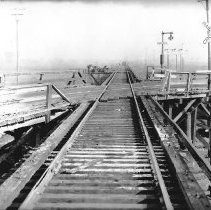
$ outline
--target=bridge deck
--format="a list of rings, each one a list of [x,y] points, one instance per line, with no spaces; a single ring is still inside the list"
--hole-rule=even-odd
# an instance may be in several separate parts
[[[210,111],[202,103],[204,98],[208,97],[208,90],[204,84],[191,84],[187,83],[177,85],[164,80],[156,81],[146,81],[131,83],[134,79],[132,74],[129,70],[125,71],[116,72],[108,78],[108,84],[102,86],[58,89],[49,83],[45,92],[42,85],[36,85],[30,95],[20,87],[11,89],[6,91],[13,91],[5,104],[9,102],[15,107],[14,101],[20,102],[18,110],[21,110],[21,105],[33,105],[33,109],[29,109],[25,112],[31,112],[35,107],[40,115],[43,111],[44,122],[48,116],[54,109],[71,108],[73,96],[79,102],[80,100],[89,101],[97,99],[93,105],[87,103],[77,117],[77,122],[70,138],[64,136],[69,135],[72,124],[67,118],[63,126],[59,126],[58,130],[47,139],[48,147],[35,152],[21,167],[0,186],[1,203],[8,207],[14,201],[11,207],[16,208],[21,205],[21,209],[28,209],[31,205],[38,209],[49,208],[76,209],[98,209],[100,204],[100,209],[122,209],[151,208],[158,209],[168,205],[173,205],[175,209],[188,208],[188,206],[194,209],[209,209],[211,203],[207,200],[209,181],[211,174],[211,167],[208,160],[203,155],[210,150],[207,148],[201,149],[192,143],[192,136],[196,137],[196,119],[189,116],[200,104],[208,115]],[[29,181],[34,184],[29,195],[23,195],[27,198],[22,205],[19,199],[13,200],[23,188],[24,193],[30,188],[25,184]],[[13,122],[8,119],[2,128],[8,129],[8,125],[14,124],[21,127],[24,123],[15,116]],[[14,187],[12,194],[9,186]],[[182,122],[185,127],[178,126]],[[57,93],[52,95],[52,89]],[[44,175],[42,168],[46,168]],[[35,172],[37,177],[32,177]],[[159,100],[153,102],[153,98]],[[30,117],[29,121],[34,123]],[[183,152],[184,147],[188,149]],[[196,191],[198,197],[194,196]],[[35,116],[36,119],[42,116]],[[181,100],[184,96],[186,100]],[[187,114],[189,118],[185,119]],[[77,96],[81,94],[81,98]]]

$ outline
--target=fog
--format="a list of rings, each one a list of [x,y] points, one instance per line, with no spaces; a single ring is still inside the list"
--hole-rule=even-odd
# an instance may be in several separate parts
[[[87,1],[58,1],[44,2],[38,1],[24,2],[7,1],[1,2],[0,13],[0,26],[1,30],[0,39],[0,72],[16,71],[16,26],[15,13],[24,14],[19,17],[18,31],[19,33],[19,61],[20,71],[25,71],[55,69],[66,69],[76,67],[84,67],[90,63],[101,65],[119,62],[126,60],[130,62],[134,62],[148,64],[159,64],[159,57],[162,46],[157,44],[161,40],[161,34],[162,30],[166,32],[170,31],[174,32],[174,39],[170,42],[166,34],[165,39],[168,43],[164,48],[171,48],[184,49],[183,56],[186,66],[192,65],[199,66],[207,66],[207,45],[203,45],[203,41],[206,37],[206,30],[202,23],[206,18],[206,12],[203,4],[193,0],[182,1],[152,0],[129,1],[124,0],[120,1]],[[172,63],[174,55],[170,55]]]

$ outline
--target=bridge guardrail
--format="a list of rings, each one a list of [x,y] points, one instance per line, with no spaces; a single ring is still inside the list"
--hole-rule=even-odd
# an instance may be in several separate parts
[[[199,90],[199,89],[202,90],[209,91],[210,89],[210,81],[211,73],[205,73],[185,72],[172,72],[168,71],[163,83],[163,89],[161,90],[169,92],[172,91],[181,91],[189,93],[190,91]]]

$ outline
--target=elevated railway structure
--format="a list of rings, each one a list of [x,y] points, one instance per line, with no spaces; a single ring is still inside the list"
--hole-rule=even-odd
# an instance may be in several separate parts
[[[0,205],[2,209],[198,209],[211,209],[209,196],[211,169],[208,157],[203,156],[210,149],[207,147],[200,147],[201,143],[193,144],[192,137],[196,138],[196,117],[186,118],[190,109],[195,111],[195,107],[201,106],[201,114],[208,109],[203,102],[209,98],[209,88],[205,87],[204,82],[190,86],[192,75],[187,78],[184,87],[180,84],[180,93],[183,97],[179,98],[177,94],[172,94],[172,89],[178,91],[178,87],[173,84],[172,72],[167,74],[159,80],[138,82],[130,68],[126,67],[118,69],[111,74],[96,93],[90,102],[86,101],[75,107],[71,106],[66,114],[59,120],[49,121],[49,112],[44,114],[46,124],[49,128],[47,133],[37,146],[24,152],[17,152],[21,161],[5,167],[5,163],[11,160],[12,155],[5,155],[3,150],[0,156],[1,177],[0,188]],[[69,98],[55,87],[51,86],[70,106]],[[40,139],[39,132],[35,131],[32,140]],[[189,122],[180,124],[174,118],[179,120],[183,118]],[[53,124],[57,125],[51,130],[50,128]],[[190,120],[194,128],[190,127]],[[200,86],[201,93],[197,92]],[[167,105],[173,104],[170,109]],[[20,136],[21,140],[25,136]],[[204,80],[208,81],[206,76]],[[27,139],[27,133],[24,134]],[[181,108],[183,103],[184,109]]]
[[[1,108],[0,113],[0,133],[8,131],[41,123],[46,121],[47,122],[57,117],[72,107],[74,109],[74,105],[87,101],[94,100],[102,90],[104,85],[103,81],[106,82],[111,72],[96,72],[89,74],[86,69],[79,69],[77,70],[54,72],[24,73],[14,74],[5,74],[1,77],[5,79],[1,79],[3,87],[0,90],[1,95],[0,104]],[[13,81],[9,78],[15,78],[19,77],[19,85],[14,84],[8,85],[6,80]]]
[[[211,154],[210,155],[211,141],[211,132],[210,127],[211,123],[210,118],[210,97],[211,85],[210,81],[211,75],[210,73],[205,71],[201,72],[174,72],[166,70],[154,69],[151,72],[148,67],[148,74],[147,78],[150,79],[150,83],[155,85],[155,87],[151,89],[147,79],[144,83],[146,84],[144,91],[137,90],[136,94],[141,95],[149,95],[151,99],[155,101],[161,110],[171,122],[180,129],[179,133],[183,133],[183,136],[189,141],[190,147],[198,149],[200,158],[209,165]],[[160,75],[166,75],[164,76],[158,76]]]

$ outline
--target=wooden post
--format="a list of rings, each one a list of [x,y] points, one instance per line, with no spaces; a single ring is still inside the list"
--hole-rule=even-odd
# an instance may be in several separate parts
[[[187,112],[187,136],[189,141],[191,141],[191,126],[192,128],[191,123],[192,125],[191,118],[191,112]]]
[[[52,86],[50,83],[48,86],[47,84],[46,95],[46,107],[48,110],[51,106],[52,100]],[[45,121],[46,123],[50,122],[50,119],[51,111],[48,111],[47,115],[46,113]]]
[[[211,74],[208,74],[208,90],[211,90],[211,83],[210,85],[211,78]]]
[[[40,132],[41,130],[39,126],[35,126],[34,134],[34,138],[35,142],[34,141],[35,145],[35,146],[39,146],[41,142],[41,137]]]
[[[43,77],[44,74],[42,73],[40,73],[40,77],[39,80],[42,81]]]
[[[186,85],[187,95],[189,93],[190,89],[191,73],[187,73],[187,87]]]
[[[170,118],[172,119],[172,114],[173,108],[172,104],[169,104],[169,113],[168,113]]]
[[[147,66],[146,79],[147,81],[149,78],[149,66]]]
[[[192,135],[191,136],[193,145],[195,145],[196,141],[196,127],[197,113],[198,107],[196,107],[194,111],[192,113]]]
[[[170,71],[168,75],[167,86],[166,91],[169,92],[170,91],[171,81],[171,73]]]

